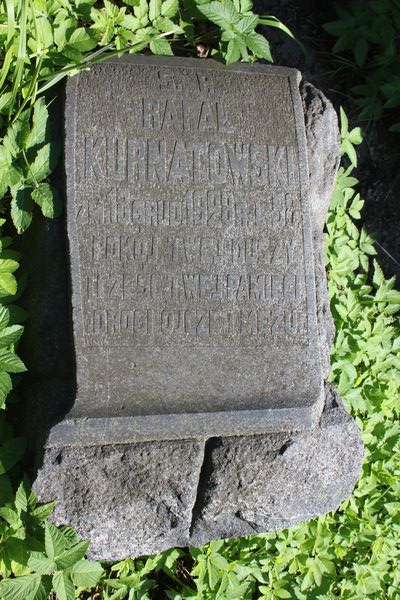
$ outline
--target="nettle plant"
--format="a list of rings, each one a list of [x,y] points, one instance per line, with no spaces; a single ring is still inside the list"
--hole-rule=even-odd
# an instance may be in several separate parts
[[[399,55],[400,23],[400,0],[353,0],[348,6],[337,6],[338,19],[323,25],[326,31],[337,38],[332,50],[343,70],[352,76],[351,96],[359,112],[359,118],[366,121],[377,120],[386,115],[391,120],[390,131],[400,132],[397,110],[400,105],[400,59]]]

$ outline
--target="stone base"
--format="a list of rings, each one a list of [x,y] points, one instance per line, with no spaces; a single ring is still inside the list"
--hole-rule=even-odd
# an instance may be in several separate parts
[[[83,537],[91,540],[90,557],[105,560],[117,560],[130,556],[155,553],[173,546],[200,545],[212,539],[246,535],[284,528],[335,509],[351,492],[360,474],[363,448],[358,428],[332,387],[326,383],[324,409],[318,423],[295,431],[290,424],[278,430],[274,428],[263,434],[204,438],[197,429],[193,435],[198,439],[130,442],[119,438],[119,445],[90,446],[84,438],[79,445],[64,447],[55,435],[49,435],[43,416],[51,423],[58,422],[73,401],[74,389],[71,341],[66,326],[68,312],[66,283],[55,288],[53,272],[65,273],[66,260],[62,246],[63,233],[60,221],[45,223],[46,231],[32,231],[31,252],[25,250],[33,287],[27,307],[36,319],[28,325],[24,341],[26,358],[35,357],[36,363],[28,362],[31,378],[25,386],[25,409],[17,415],[19,426],[25,420],[24,432],[31,441],[32,454],[40,465],[26,465],[36,478],[34,488],[41,502],[57,500],[54,523],[74,525]],[[339,156],[337,117],[331,105],[317,89],[307,83],[302,85],[310,176],[309,194],[312,214],[319,340],[324,377],[329,374],[329,355],[334,333],[329,307],[324,265],[323,226],[335,178]],[[48,272],[42,272],[48,255],[54,256],[54,264]],[[43,348],[37,348],[36,340],[40,332]]]
[[[335,509],[351,492],[359,476],[363,455],[363,447],[356,424],[343,408],[341,400],[331,386],[327,385],[325,407],[318,425],[302,432],[210,439],[205,443],[197,440],[154,442],[112,446],[51,448],[46,450],[42,467],[38,472],[34,488],[41,502],[57,499],[53,522],[73,525],[83,537],[91,540],[90,557],[105,560],[118,560],[126,557],[155,553],[173,546],[200,545],[212,539],[240,536],[284,528]]]

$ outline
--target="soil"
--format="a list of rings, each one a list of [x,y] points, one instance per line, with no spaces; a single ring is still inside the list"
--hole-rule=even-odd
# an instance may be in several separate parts
[[[342,72],[332,59],[331,51],[335,41],[333,37],[323,31],[323,24],[336,18],[335,3],[312,0],[257,0],[254,10],[260,14],[274,15],[287,25],[308,50],[306,59],[297,44],[281,31],[265,27],[264,32],[270,42],[275,64],[295,67],[302,71],[304,78],[322,90],[338,110],[342,105],[349,117],[350,127],[361,126],[364,132],[364,142],[358,149],[359,164],[356,176],[360,181],[359,190],[365,202],[363,211],[362,222],[367,230],[376,240],[377,258],[387,277],[395,275],[400,282],[400,238],[399,233],[400,211],[400,134],[389,133],[386,122],[367,123],[358,121],[357,111],[350,99],[350,88],[355,84],[351,74]],[[344,0],[336,4],[349,5]]]

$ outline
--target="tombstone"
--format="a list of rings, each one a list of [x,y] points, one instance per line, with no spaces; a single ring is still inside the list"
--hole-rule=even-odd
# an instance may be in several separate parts
[[[300,76],[296,70],[255,64],[226,67],[212,60],[129,57],[107,61],[68,80],[65,105],[66,218],[71,291],[71,326],[75,364],[59,386],[55,367],[44,388],[47,406],[56,398],[34,487],[41,500],[58,499],[55,522],[72,524],[92,539],[91,556],[109,560],[162,550],[173,545],[200,544],[212,539],[280,528],[335,508],[351,491],[360,471],[362,448],[358,431],[334,390],[326,382],[332,333],[323,263],[322,228],[337,165],[337,126],[332,109],[318,91],[305,84],[299,92]]]

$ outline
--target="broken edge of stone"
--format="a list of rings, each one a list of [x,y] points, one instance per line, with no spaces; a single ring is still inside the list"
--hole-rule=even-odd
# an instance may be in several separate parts
[[[56,524],[73,524],[82,536],[91,538],[89,557],[105,560],[117,560],[130,556],[155,553],[173,546],[200,545],[214,539],[240,536],[285,528],[334,509],[351,493],[360,473],[364,450],[356,423],[345,410],[338,394],[330,384],[325,384],[325,403],[318,425],[306,431],[235,437],[211,438],[205,443],[194,440],[165,441],[99,447],[48,448],[34,486],[41,502],[58,499],[54,515]],[[317,306],[323,373],[326,378],[329,371],[329,356],[334,334],[326,284],[323,227],[339,163],[339,147],[337,117],[333,108],[321,92],[308,83],[302,83],[301,88],[305,117],[310,177],[309,195],[312,215],[317,293]]]

